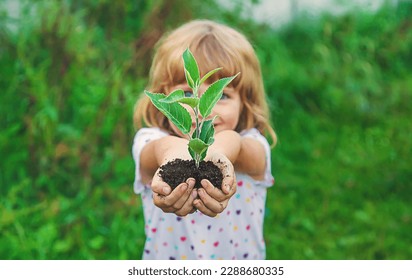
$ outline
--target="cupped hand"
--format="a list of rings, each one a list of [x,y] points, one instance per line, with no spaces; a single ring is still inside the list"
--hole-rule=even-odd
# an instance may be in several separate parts
[[[194,189],[195,181],[192,177],[188,179],[184,182],[180,184],[172,191],[172,188],[168,184],[164,182],[159,174],[159,168],[153,178],[151,185],[152,190],[153,194],[153,201],[155,205],[161,209],[166,213],[173,213],[179,216],[185,216],[196,211],[196,209],[193,204],[194,199],[198,196],[197,192],[198,191]]]
[[[201,182],[202,188],[198,189],[197,193],[200,197],[194,200],[193,204],[199,211],[208,216],[214,217],[225,210],[228,204],[230,198],[236,193],[237,187],[236,179],[233,165],[223,154],[215,153],[207,159],[211,161],[218,166],[222,173],[223,179],[221,189],[214,186],[211,182],[204,178]]]

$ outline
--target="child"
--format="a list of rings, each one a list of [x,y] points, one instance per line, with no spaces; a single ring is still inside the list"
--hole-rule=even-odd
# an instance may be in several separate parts
[[[146,96],[142,96],[135,108],[134,121],[139,130],[134,138],[133,155],[136,165],[136,173],[134,191],[142,196],[145,222],[146,241],[142,259],[265,259],[265,245],[263,237],[263,226],[266,188],[272,186],[274,182],[271,172],[270,149],[268,142],[261,134],[267,132],[276,144],[276,135],[269,123],[269,114],[265,97],[259,62],[251,45],[244,36],[230,27],[207,20],[195,20],[184,25],[169,34],[160,41],[152,65],[148,90],[152,92],[169,93],[181,87],[189,97],[192,91],[186,84],[183,68],[182,54],[188,46],[198,62],[201,76],[211,70],[220,67],[224,67],[205,82],[210,84],[215,80],[224,77],[228,77],[240,72],[239,76],[231,82],[213,110],[212,116],[219,115],[215,122],[215,141],[208,151],[207,160],[225,162],[221,170],[225,175],[221,190],[212,185],[208,180],[201,180],[202,188],[195,190],[193,177],[173,189],[161,180],[158,171],[161,165],[176,158],[190,159],[187,147],[188,141],[172,123],[154,107]],[[200,96],[209,84],[203,84],[199,91]],[[150,128],[141,128],[143,123]]]

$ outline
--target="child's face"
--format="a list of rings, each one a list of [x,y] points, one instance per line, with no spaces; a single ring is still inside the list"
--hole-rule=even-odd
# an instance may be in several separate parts
[[[218,101],[213,109],[211,114],[207,119],[212,119],[215,115],[219,116],[214,121],[215,132],[217,133],[224,130],[234,130],[238,124],[241,107],[241,102],[239,92],[232,88],[228,87],[224,89],[223,94],[221,100]],[[188,97],[192,95],[192,89],[185,84],[180,84],[171,88],[171,92],[177,89],[183,89]],[[188,111],[191,115],[192,119],[192,128],[191,133],[194,131],[195,125],[194,111],[190,106],[183,104],[183,105]],[[181,133],[180,130],[169,121],[171,127],[176,134],[184,138],[188,138],[188,136]],[[200,86],[199,93],[199,98],[210,84],[205,83]],[[201,121],[201,115],[200,118]]]

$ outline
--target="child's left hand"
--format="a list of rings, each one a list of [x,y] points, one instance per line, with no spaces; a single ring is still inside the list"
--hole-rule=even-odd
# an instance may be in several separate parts
[[[203,187],[197,190],[199,198],[194,200],[193,204],[199,211],[208,216],[213,217],[224,211],[228,204],[229,199],[236,193],[237,186],[233,164],[228,160],[228,158],[221,154],[215,153],[207,159],[212,161],[218,166],[219,166],[222,172],[223,178],[221,190],[212,185],[209,180],[203,179],[201,183]]]

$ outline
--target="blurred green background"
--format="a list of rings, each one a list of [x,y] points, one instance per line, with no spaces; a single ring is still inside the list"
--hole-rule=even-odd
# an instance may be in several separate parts
[[[410,1],[387,1],[376,11],[357,9],[339,16],[298,13],[293,21],[279,28],[238,16],[246,11],[245,1],[234,1],[233,9],[223,9],[213,0],[190,1],[176,0],[154,0],[116,1],[98,0],[34,1],[20,0],[18,17],[10,15],[9,0],[0,3],[0,259],[141,259],[144,240],[144,226],[140,198],[133,193],[134,165],[131,155],[131,146],[134,133],[132,118],[134,102],[145,87],[154,44],[163,33],[193,18],[210,18],[230,25],[244,32],[254,45],[262,64],[264,80],[279,141],[272,153],[276,185],[268,191],[265,229],[268,259],[412,259],[411,163],[412,151],[412,5]]]

